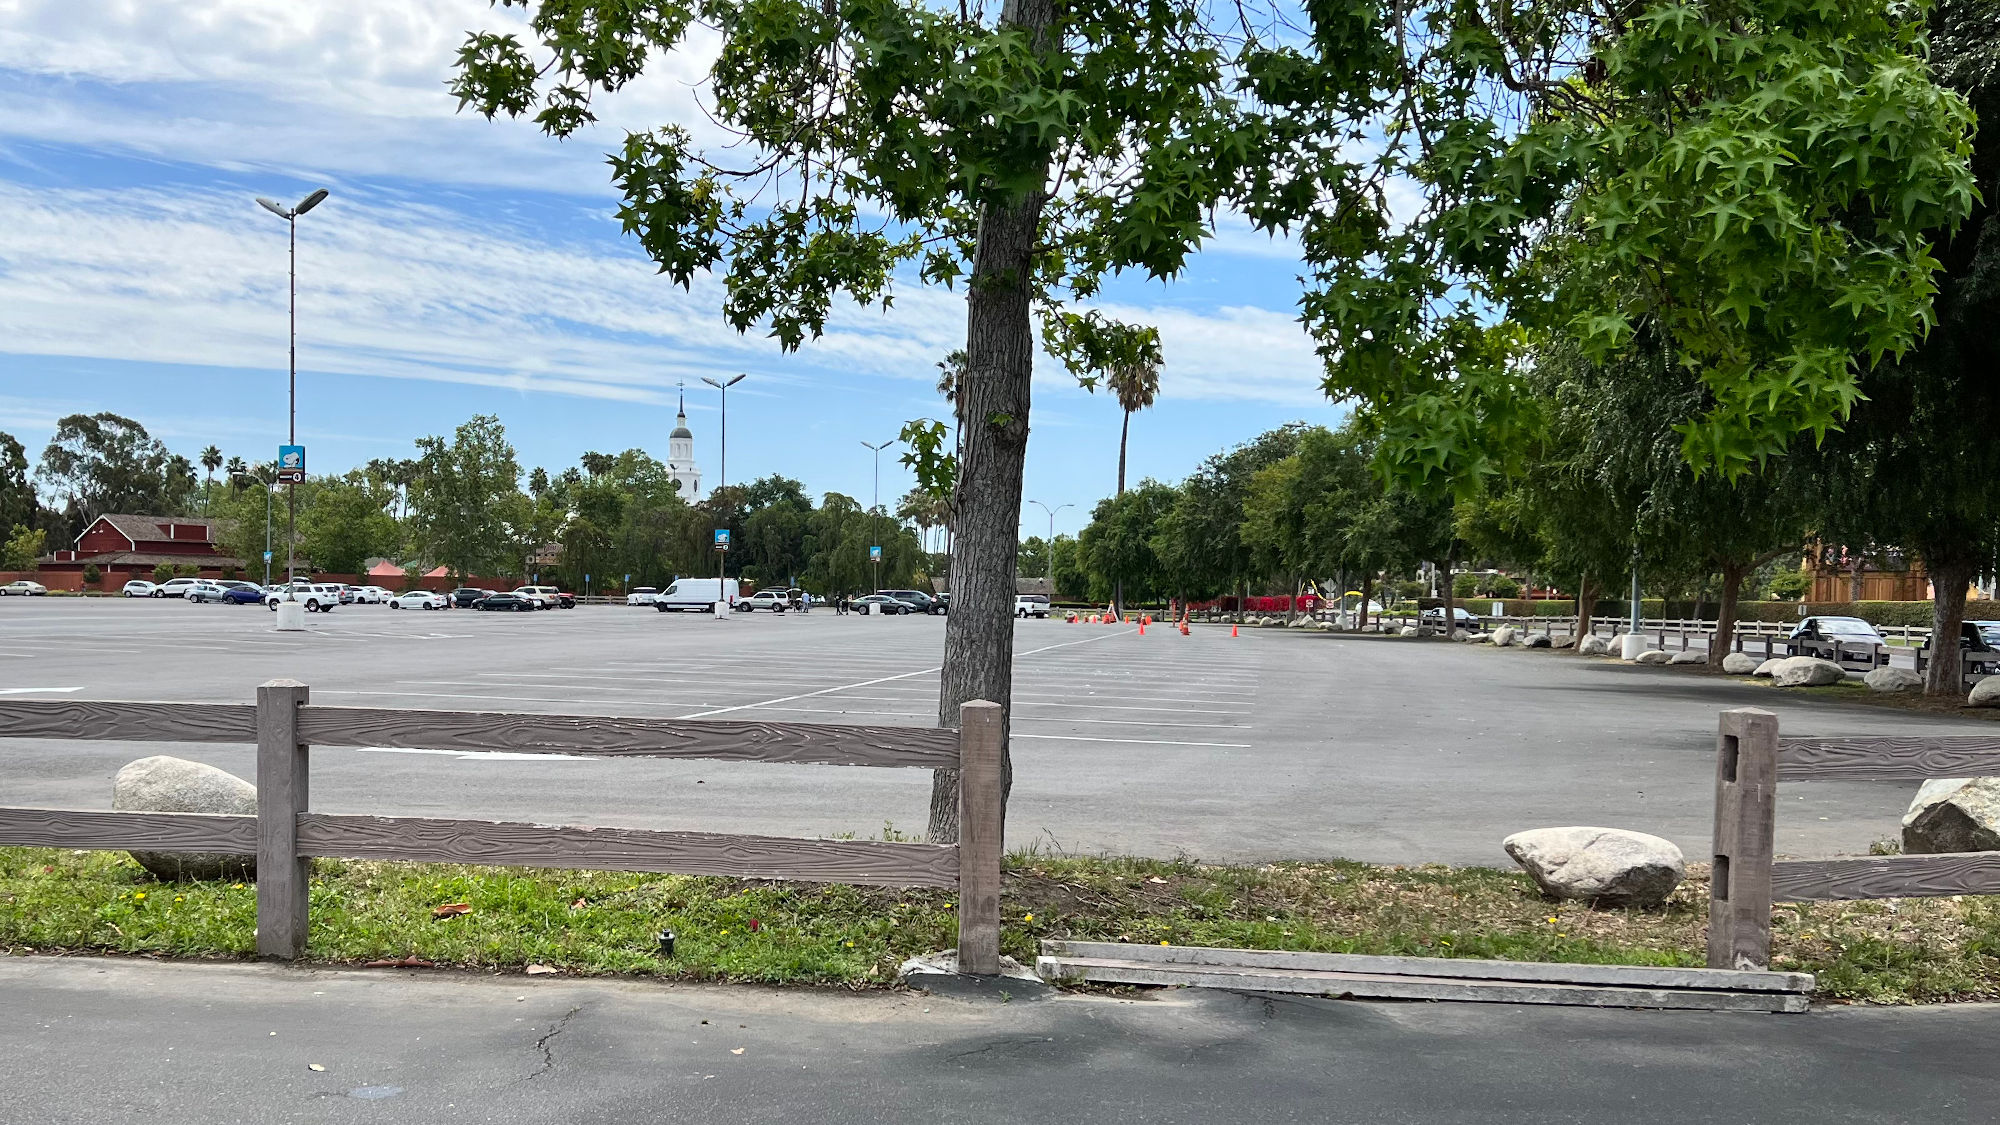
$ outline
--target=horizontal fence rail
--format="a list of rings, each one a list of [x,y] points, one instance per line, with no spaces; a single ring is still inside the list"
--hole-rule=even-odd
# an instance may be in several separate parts
[[[999,886],[1003,840],[1001,707],[981,700],[963,705],[959,730],[713,720],[410,710],[313,706],[303,683],[275,681],[259,687],[257,705],[87,701],[0,701],[0,738],[77,739],[146,742],[249,743],[257,745],[257,816],[0,807],[0,845],[248,855],[257,856],[257,949],[265,957],[296,960],[306,948],[309,862],[316,857],[692,874],[740,878],[957,888],[959,972],[989,976],[999,971]],[[309,811],[310,750],[314,747],[380,747],[940,769],[958,772],[960,839],[952,844],[816,839],[437,818],[322,814]]]
[[[1709,930],[1709,966],[1716,968],[1764,968],[1769,964],[1771,907],[1775,901],[1826,901],[2000,893],[2000,852],[1895,855],[1774,861],[1776,792],[1778,782],[1818,780],[1881,781],[2000,775],[2000,738],[1973,736],[1780,737],[1776,715],[1757,708],[1741,708],[1722,712],[1719,732]]]

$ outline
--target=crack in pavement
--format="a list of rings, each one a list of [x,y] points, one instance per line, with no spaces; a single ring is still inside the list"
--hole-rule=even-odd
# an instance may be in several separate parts
[[[542,1063],[536,1070],[527,1076],[526,1081],[533,1081],[553,1069],[554,1061],[552,1041],[565,1030],[570,1020],[582,1010],[583,1005],[579,1004],[571,1008],[555,1022],[551,1029],[540,1037],[534,1044],[534,1049],[542,1053]]]
[[[1031,1046],[1036,1044],[1051,1043],[1055,1041],[1053,1036],[1035,1036],[1031,1037],[1015,1037],[999,1039],[979,1047],[946,1055],[947,1061],[962,1059],[991,1052],[999,1049]]]

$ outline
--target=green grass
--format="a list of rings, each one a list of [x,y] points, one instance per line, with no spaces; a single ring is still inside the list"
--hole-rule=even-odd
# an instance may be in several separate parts
[[[512,971],[539,964],[574,973],[862,987],[886,986],[902,959],[955,943],[954,898],[947,891],[791,884],[698,877],[320,860],[312,881],[311,961],[346,964],[414,957],[443,967]],[[1660,911],[1601,911],[1543,900],[1519,873],[1482,868],[1386,867],[1340,862],[1242,867],[1032,855],[1011,857],[1003,895],[1003,949],[1029,962],[1044,938],[1505,959],[1692,966],[1703,963],[1706,881],[1699,867]],[[254,887],[230,883],[159,884],[122,854],[0,847],[0,947],[15,952],[112,952],[196,958],[247,958],[254,951]],[[1816,972],[1825,998],[1902,1002],[2000,998],[2000,907],[1992,899],[1781,905],[1774,919],[1774,965]],[[677,933],[676,957],[659,956],[653,935],[665,927]],[[466,915],[439,921],[432,909],[451,902],[471,904]]]

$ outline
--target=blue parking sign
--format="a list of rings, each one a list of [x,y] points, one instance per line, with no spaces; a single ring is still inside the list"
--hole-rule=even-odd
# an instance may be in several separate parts
[[[871,562],[877,562],[881,561],[882,555],[882,549],[879,545],[870,547],[870,558]]]
[[[725,528],[719,528],[714,531],[714,548],[718,551],[729,551],[731,531]]]
[[[280,445],[278,453],[278,480],[286,482],[302,482],[305,478],[305,447],[301,445]]]

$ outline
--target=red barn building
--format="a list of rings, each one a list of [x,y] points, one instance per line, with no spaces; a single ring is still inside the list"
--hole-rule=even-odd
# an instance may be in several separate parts
[[[215,541],[215,524],[200,518],[127,515],[101,515],[79,536],[73,549],[56,551],[38,564],[44,583],[56,589],[82,589],[84,567],[95,565],[102,574],[101,587],[114,590],[132,578],[151,579],[155,568],[164,563],[179,566],[195,565],[204,577],[220,577],[224,568],[243,570],[244,561],[222,554]]]

